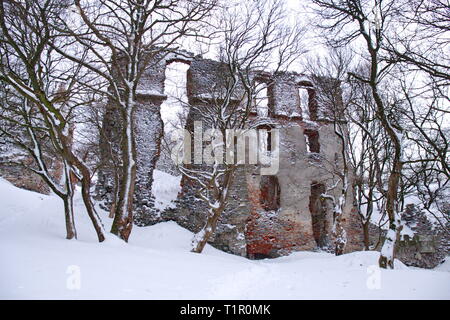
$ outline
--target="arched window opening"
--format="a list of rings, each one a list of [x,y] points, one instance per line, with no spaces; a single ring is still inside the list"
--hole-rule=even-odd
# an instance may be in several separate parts
[[[260,117],[268,117],[269,115],[269,104],[268,91],[268,87],[266,83],[264,82],[257,82],[256,86],[255,87],[256,92],[256,96],[254,100],[254,112],[256,112],[257,116]]]

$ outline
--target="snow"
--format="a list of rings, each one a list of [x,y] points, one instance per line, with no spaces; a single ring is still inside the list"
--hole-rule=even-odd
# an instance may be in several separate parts
[[[161,211],[166,209],[175,207],[175,203],[174,203],[181,188],[180,186],[181,176],[174,176],[159,170],[155,169],[153,172],[153,177],[154,181],[152,187],[152,194],[155,198],[155,207]]]
[[[409,227],[405,224],[403,224],[403,227],[401,231],[400,230],[400,235],[401,239],[404,239],[404,235],[405,236],[407,235],[411,240],[414,236],[414,231]]]
[[[66,240],[62,202],[54,195],[48,196],[16,188],[0,178],[0,256],[0,299],[450,299],[450,270],[448,261],[434,270],[410,269],[397,260],[395,270],[381,270],[376,267],[379,254],[375,252],[357,252],[336,257],[327,253],[298,252],[285,257],[253,261],[219,251],[207,245],[202,254],[190,253],[190,247],[193,234],[171,221],[144,228],[134,227],[128,245],[109,233],[105,242],[98,243],[89,219],[83,208],[80,193],[75,194],[74,203],[78,240]],[[99,211],[107,228],[112,222],[107,217],[107,212]]]
[[[152,96],[164,98],[168,98],[167,97],[166,95],[154,90],[150,90],[146,89],[147,90],[139,89],[135,91],[137,95]]]
[[[435,270],[446,272],[450,272],[450,257],[447,257],[444,262],[435,268]]]

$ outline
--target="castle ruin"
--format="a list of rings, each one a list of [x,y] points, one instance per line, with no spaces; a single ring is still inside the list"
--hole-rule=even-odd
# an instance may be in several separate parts
[[[325,109],[317,104],[317,93],[309,77],[292,72],[281,73],[274,75],[267,72],[258,72],[255,80],[267,83],[267,113],[261,116],[256,109],[252,117],[265,117],[271,120],[271,128],[279,128],[279,171],[274,175],[260,175],[260,165],[241,165],[236,173],[228,205],[219,222],[218,227],[210,243],[221,250],[254,259],[286,255],[293,251],[322,249],[333,251],[332,242],[333,211],[329,202],[321,196],[334,180],[331,166],[339,164],[339,141]],[[160,221],[172,220],[194,232],[198,232],[204,224],[206,209],[195,195],[196,185],[184,176],[181,182],[181,191],[178,196],[177,207],[160,214],[154,213],[151,197],[152,174],[160,149],[160,144],[164,131],[160,113],[161,104],[166,98],[164,87],[166,65],[174,61],[188,64],[187,79],[187,93],[190,110],[185,127],[191,132],[193,121],[202,119],[202,105],[208,104],[210,89],[220,82],[225,71],[222,62],[184,55],[171,55],[151,65],[143,75],[138,91],[140,103],[136,111],[137,176],[134,207],[136,225],[150,225]],[[346,252],[361,250],[363,246],[361,225],[353,204],[353,193],[350,189],[343,215],[343,223],[348,235]],[[110,171],[106,168],[100,171],[97,189],[101,199],[107,201],[113,187]],[[105,115],[104,127],[112,140],[118,126],[113,109]],[[339,194],[339,189],[335,188],[328,192]]]

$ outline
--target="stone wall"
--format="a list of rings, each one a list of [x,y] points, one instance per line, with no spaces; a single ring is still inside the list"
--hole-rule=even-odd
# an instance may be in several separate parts
[[[449,252],[448,244],[450,239],[449,235],[440,226],[432,224],[425,213],[419,209],[415,204],[407,204],[402,215],[402,221],[404,226],[399,240],[395,249],[395,257],[407,265],[424,268],[433,268],[442,263]],[[382,245],[385,234],[385,230],[380,233],[380,229],[372,225],[370,229],[370,238],[372,247],[376,250],[381,250]]]
[[[320,230],[314,236],[313,219],[311,201],[314,201],[314,185],[330,186],[333,179],[331,163],[336,163],[339,151],[339,141],[335,135],[333,125],[318,117],[320,109],[315,100],[315,91],[307,77],[294,73],[284,73],[270,79],[271,75],[266,73],[263,78],[271,84],[268,88],[268,103],[271,126],[280,130],[280,164],[278,172],[273,176],[261,176],[260,171],[261,165],[242,165],[236,174],[228,207],[219,221],[218,228],[210,244],[222,250],[255,259],[285,255],[293,251],[319,249],[333,251],[331,230],[333,222],[332,209],[330,204],[322,199],[321,214],[316,225],[320,225]],[[186,128],[191,132],[193,121],[202,120],[202,110],[214,96],[219,96],[224,76],[224,66],[214,61],[197,58],[191,62],[187,77],[188,96],[191,107]],[[165,214],[164,218],[174,220],[191,231],[198,232],[203,226],[207,209],[201,201],[195,197],[196,186],[186,178],[182,178],[182,190],[178,198],[177,208]],[[361,250],[363,246],[361,225],[357,214],[353,207],[352,189],[350,190],[344,213],[343,221],[349,236],[347,251]],[[303,119],[298,90],[300,86],[308,88],[311,119]],[[313,144],[312,139],[321,150],[317,153],[306,147],[308,143]],[[275,193],[279,199],[267,199],[269,193]],[[334,189],[333,194],[338,197],[339,188]],[[255,111],[254,118],[259,117]]]
[[[28,190],[44,194],[50,194],[50,189],[42,178],[31,170],[28,168],[37,168],[34,160],[30,155],[13,145],[6,143],[0,144],[0,176],[14,185],[14,186]],[[62,175],[62,163],[46,157],[45,161],[49,169],[50,174],[58,181]]]
[[[160,214],[154,207],[154,200],[152,196],[153,171],[160,154],[161,142],[164,132],[164,127],[160,112],[161,105],[167,97],[164,91],[165,71],[166,65],[172,61],[182,60],[190,63],[189,54],[182,52],[182,55],[170,54],[163,56],[155,56],[150,60],[148,67],[144,70],[136,91],[138,104],[135,109],[134,118],[136,149],[136,166],[137,172],[134,196],[134,224],[141,226],[150,225],[161,221]],[[120,152],[120,146],[118,142],[120,135],[121,123],[117,108],[110,100],[107,104],[107,111],[103,120],[100,150],[102,165],[98,173],[98,180],[96,188],[96,199],[101,201],[101,207],[109,210],[113,201],[114,185],[114,172],[120,173],[120,163],[114,163],[111,159],[121,160],[117,156]]]

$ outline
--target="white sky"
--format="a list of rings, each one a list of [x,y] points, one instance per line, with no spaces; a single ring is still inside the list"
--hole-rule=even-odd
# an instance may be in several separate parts
[[[178,114],[183,112],[183,103],[187,103],[186,80],[186,73],[189,67],[188,65],[178,62],[174,62],[167,66],[166,70],[165,91],[164,93],[169,97],[165,100],[161,106],[161,114],[164,125],[164,130],[166,134],[176,128],[182,127]]]

